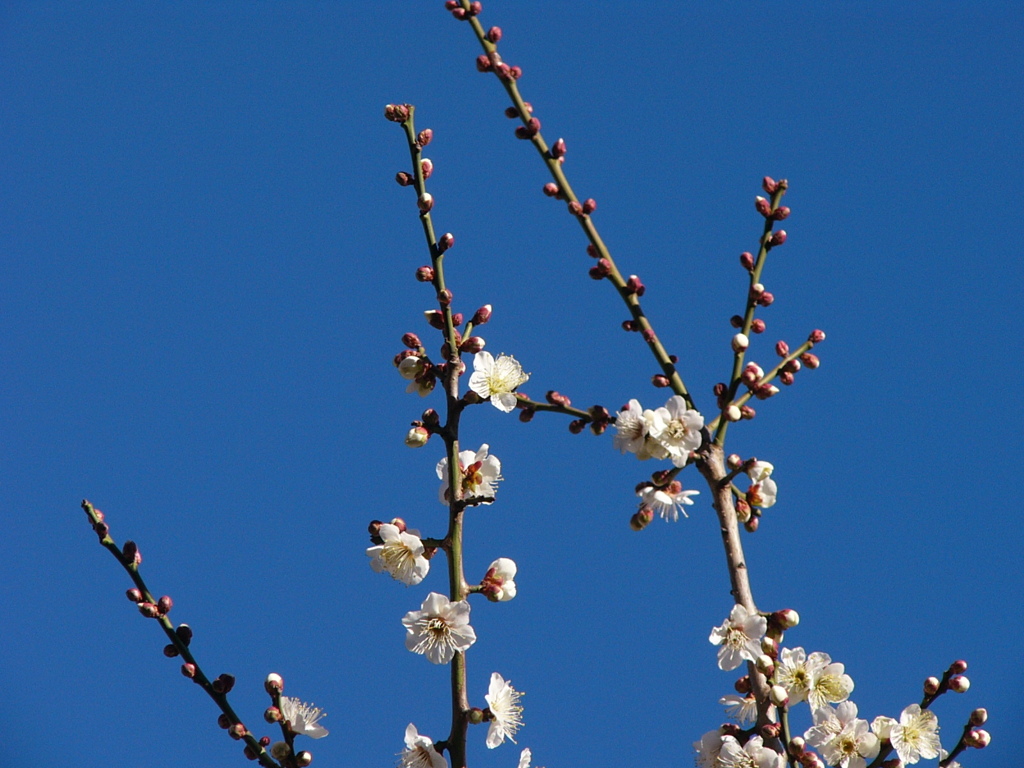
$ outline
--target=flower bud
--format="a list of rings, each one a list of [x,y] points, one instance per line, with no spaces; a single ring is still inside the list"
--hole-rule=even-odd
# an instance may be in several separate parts
[[[778,654],[778,644],[776,640],[770,637],[766,636],[761,638],[760,644],[763,653],[769,656],[773,659],[777,658]]]
[[[789,702],[787,690],[783,686],[779,685],[773,685],[770,690],[770,699],[775,705],[780,707],[787,706]]]
[[[781,723],[768,723],[759,728],[759,733],[765,741],[778,738],[781,731]]]
[[[564,157],[567,152],[567,147],[563,138],[559,138],[550,149],[550,154],[552,158],[556,159]]]
[[[464,317],[462,313],[455,313],[452,318],[453,325],[458,326],[462,325]]]
[[[492,67],[492,63],[489,57],[485,54],[481,54],[476,57],[476,67],[477,71],[482,73],[491,71]]]
[[[809,334],[808,341],[814,344],[821,343],[826,337],[825,333],[822,330],[816,329]]]
[[[731,469],[734,469],[738,467],[743,463],[741,458],[738,454],[732,453],[727,456],[726,461],[727,466]]]
[[[173,606],[173,599],[165,595],[160,598],[157,604],[158,611],[162,615],[166,615],[170,611]]]
[[[193,636],[193,632],[190,626],[183,623],[178,626],[174,631],[177,636],[185,646],[189,645]]]
[[[734,688],[736,692],[742,695],[745,695],[752,692],[752,684],[749,675],[744,675],[738,678],[734,684]]]
[[[182,665],[181,670],[183,675],[189,678],[194,678],[196,673],[196,667],[194,663],[187,662]]]
[[[641,507],[632,517],[630,521],[630,527],[635,531],[643,530],[649,523],[653,521],[654,515],[653,509],[646,507]]]
[[[991,741],[991,737],[988,731],[978,728],[969,731],[964,737],[964,741],[968,746],[979,749],[987,747]]]
[[[251,761],[255,761],[258,757],[257,753],[247,744],[243,749],[243,754],[247,759]]]
[[[228,674],[221,674],[212,682],[211,686],[215,692],[225,694],[231,691],[235,683],[235,676]]]
[[[774,301],[774,295],[768,291],[764,291],[757,300],[757,304],[764,307],[770,306]]]
[[[755,665],[759,672],[770,677],[774,671],[774,662],[772,658],[766,654],[760,654],[755,661]]]
[[[492,43],[496,43],[500,41],[502,37],[502,31],[500,27],[496,26],[492,26],[487,32],[486,36],[488,40]]]
[[[582,215],[583,211],[582,204],[577,201],[570,201],[567,206],[570,213],[576,216]]]
[[[966,671],[968,667],[968,663],[964,660],[957,660],[950,665],[948,672],[952,675],[956,674],[960,674]]]
[[[425,319],[427,320],[428,324],[437,329],[444,330],[444,318],[441,312],[437,310],[428,310],[424,312]]]
[[[535,415],[536,411],[534,408],[522,408],[520,412],[518,417],[521,422],[526,423],[532,420]]]
[[[825,768],[824,764],[820,758],[816,753],[807,751],[807,752],[802,753],[799,759],[802,767],[805,768]],[[896,762],[901,763],[898,759]]]
[[[755,533],[759,527],[759,523],[760,517],[756,516],[751,516],[748,520],[744,522],[744,527],[747,532],[751,533]]]
[[[228,733],[234,740],[239,740],[249,733],[243,723],[235,723],[228,729]]]
[[[424,426],[415,426],[410,429],[407,434],[404,441],[406,446],[413,448],[417,448],[426,445],[430,437],[430,432]]]
[[[756,334],[763,333],[766,327],[765,321],[759,318],[752,320],[750,331]]]
[[[740,328],[743,326],[744,320],[742,316],[738,315],[733,315],[730,319],[730,325],[735,328]]]
[[[744,420],[752,420],[756,415],[756,411],[751,407],[747,405],[740,406],[741,418]]]
[[[129,566],[135,568],[141,563],[142,557],[138,547],[134,541],[129,540],[124,543],[122,550],[122,557],[128,562]]]
[[[772,213],[771,218],[776,221],[781,221],[785,219],[790,215],[791,211],[789,207],[785,206],[780,206]]]
[[[420,195],[417,201],[417,205],[421,213],[427,213],[433,208],[433,196],[425,192]]]
[[[154,604],[149,602],[142,602],[138,604],[139,610],[142,615],[148,618],[156,618],[160,615],[158,607]]]
[[[765,176],[762,181],[762,189],[768,194],[773,195],[777,190],[779,185],[775,180],[768,176]]]
[[[779,379],[782,384],[788,386],[793,384],[795,379],[793,373],[789,371],[784,371],[779,375]]]
[[[596,209],[597,205],[596,201],[592,198],[588,198],[583,202],[582,207],[582,212],[589,215],[591,213]]]
[[[217,721],[218,725],[221,729],[226,730],[230,727],[231,723],[230,719],[227,715],[222,713],[218,717]]]
[[[462,352],[472,353],[474,354],[483,350],[486,343],[482,337],[476,336],[470,336],[465,339],[459,347]]]
[[[987,721],[988,715],[986,708],[977,708],[971,712],[969,720],[970,725],[975,726],[982,725]]]
[[[427,158],[423,158],[421,161],[421,169],[424,179],[429,178],[432,174],[434,169],[433,164],[431,160]]]
[[[820,364],[819,358],[810,352],[801,354],[799,359],[801,360],[802,364],[812,370],[818,368]]]
[[[384,113],[387,120],[394,122],[401,123],[408,119],[410,112],[409,105],[403,104],[387,104]]]
[[[417,281],[422,282],[431,282],[434,278],[434,269],[430,266],[422,266],[417,269],[415,275]]]
[[[645,292],[645,287],[644,285],[637,275],[631,275],[626,284],[626,289],[628,293],[637,295],[639,297],[643,296]]]
[[[798,758],[804,751],[806,742],[803,737],[795,736],[790,741],[788,745],[788,750],[791,755]]]
[[[264,713],[264,718],[266,722],[271,723],[279,722],[284,718],[281,712],[276,706],[271,706],[266,709]]]
[[[661,388],[665,388],[670,386],[670,382],[668,378],[661,374],[655,374],[651,380],[654,387]]]
[[[749,272],[753,271],[754,267],[754,259],[753,255],[749,252],[744,252],[740,254],[740,262],[743,267]]]
[[[271,746],[270,753],[272,757],[279,761],[283,761],[291,754],[291,750],[285,741],[278,741]]]
[[[726,419],[731,422],[736,422],[742,419],[742,413],[740,408],[733,404],[734,405],[729,405],[725,412]]]
[[[970,679],[963,675],[954,675],[948,680],[949,689],[956,693],[964,693],[970,688]]]
[[[937,677],[931,676],[924,681],[923,690],[926,695],[935,695],[938,691],[941,683]]]
[[[295,755],[295,763],[300,768],[304,768],[312,763],[312,754],[308,751],[301,751]]]
[[[409,186],[415,184],[415,178],[407,172],[397,172],[394,180],[401,186]]]
[[[785,230],[779,230],[774,232],[773,232],[768,242],[768,246],[769,248],[782,245],[787,241],[787,234]]]
[[[789,629],[795,627],[799,624],[800,618],[798,612],[793,609],[784,609],[774,613],[774,615],[780,626],[784,629]]]
[[[400,533],[406,532],[407,528],[407,523],[403,518],[399,517],[394,517],[390,522],[398,529]]]
[[[732,349],[737,353],[746,350],[749,346],[749,339],[744,333],[736,333],[731,342]]]
[[[280,693],[283,691],[284,683],[283,678],[278,673],[269,673],[264,683],[266,691],[272,695],[275,693]]]
[[[433,130],[428,128],[419,132],[416,142],[419,147],[423,148],[429,144],[433,136]]]
[[[438,249],[439,253],[444,253],[454,245],[455,239],[453,234],[449,232],[443,235],[438,242]]]
[[[136,588],[132,588],[126,591],[126,597],[132,602],[137,604],[143,601],[143,596],[140,590]]]
[[[492,307],[489,303],[481,307],[475,312],[470,321],[472,325],[477,326],[485,324],[489,321],[492,315]]]
[[[569,431],[573,434],[579,434],[583,431],[586,426],[586,421],[581,419],[577,419],[569,423],[568,427]]]
[[[771,216],[771,205],[768,200],[758,195],[755,199],[755,208],[761,215],[767,218]]]
[[[176,657],[180,654],[177,648],[174,644],[167,644],[163,649],[163,653],[165,657],[172,658]]]

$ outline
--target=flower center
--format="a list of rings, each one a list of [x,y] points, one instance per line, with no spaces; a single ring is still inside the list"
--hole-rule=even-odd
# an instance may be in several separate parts
[[[689,431],[685,425],[680,420],[672,420],[666,425],[665,434],[672,440],[680,440],[688,435]]]

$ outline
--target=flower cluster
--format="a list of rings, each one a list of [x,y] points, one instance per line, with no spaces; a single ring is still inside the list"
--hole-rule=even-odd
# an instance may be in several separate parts
[[[502,479],[500,461],[494,456],[489,454],[489,446],[484,443],[478,451],[460,451],[459,456],[459,472],[464,500],[484,504],[491,504],[495,495],[497,483]],[[439,501],[444,504],[449,504],[448,458],[444,457],[436,466],[436,475],[442,482],[439,492]]]
[[[682,467],[688,462],[690,452],[698,450],[702,443],[703,416],[695,410],[687,408],[685,398],[676,394],[666,402],[665,406],[652,410],[643,410],[638,400],[633,399],[616,414],[614,426],[617,432],[613,441],[613,446],[622,452],[634,453],[638,459],[645,460],[650,458],[663,459],[670,458],[676,467]]]

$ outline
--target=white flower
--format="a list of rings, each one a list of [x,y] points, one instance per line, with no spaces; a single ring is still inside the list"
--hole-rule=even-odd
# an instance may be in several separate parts
[[[321,709],[292,697],[280,697],[280,709],[283,719],[288,722],[289,728],[293,733],[318,739],[328,735],[328,730],[318,724],[319,719],[327,715]]]
[[[663,518],[674,522],[678,520],[680,511],[684,517],[688,517],[683,507],[694,503],[690,497],[700,493],[695,490],[683,490],[680,482],[673,481],[663,488],[649,486],[641,489],[637,494],[641,499],[641,505],[647,507],[656,512]]]
[[[475,354],[473,363],[474,371],[469,380],[469,388],[484,400],[490,399],[491,404],[503,412],[510,412],[515,408],[517,400],[514,390],[529,379],[529,374],[524,373],[522,367],[513,357],[502,354],[496,359],[487,351],[482,351]]]
[[[652,438],[660,444],[671,458],[674,465],[680,467],[685,465],[690,451],[698,449],[702,442],[701,430],[704,423],[702,415],[695,410],[687,410],[685,400],[682,396],[676,395],[669,399],[665,406],[657,409],[652,414],[649,432]]]
[[[518,768],[530,768],[532,754],[530,748],[524,748],[521,753]]]
[[[746,494],[746,500],[750,505],[766,509],[771,507],[776,503],[777,495],[777,486],[774,480],[766,478],[763,480],[751,485]]]
[[[748,725],[754,723],[757,717],[757,702],[753,695],[742,697],[734,694],[730,694],[720,698],[719,703],[725,707],[727,715],[737,720],[740,725]]]
[[[453,602],[443,595],[433,592],[427,596],[419,611],[411,611],[401,620],[407,631],[406,648],[414,653],[423,654],[434,664],[445,664],[450,662],[456,651],[464,653],[476,640],[475,632],[469,624],[470,604],[465,600]]]
[[[641,458],[650,458],[650,454],[640,456],[649,437],[649,432],[654,412],[650,410],[644,411],[637,399],[631,399],[627,405],[620,411],[616,413],[614,427],[617,433],[613,439],[613,446],[623,453],[628,452],[636,454]]]
[[[399,373],[405,379],[410,381],[414,380],[424,372],[425,368],[424,362],[419,356],[411,355],[402,359],[398,366]]]
[[[751,738],[741,747],[737,739],[729,735],[724,735],[722,739],[722,745],[717,758],[717,762],[713,764],[717,768],[785,768],[786,762],[785,756],[763,746],[762,736],[755,736]]]
[[[717,729],[706,733],[702,736],[700,741],[693,742],[693,747],[696,753],[694,757],[696,765],[700,768],[716,768],[723,743],[723,738]]]
[[[504,742],[506,737],[515,744],[514,736],[522,724],[521,714],[523,709],[519,702],[522,692],[517,691],[496,671],[491,677],[488,693],[485,697],[491,716],[491,721],[486,739],[486,746],[490,749],[495,748]]]
[[[709,638],[712,644],[721,646],[718,653],[718,666],[724,671],[730,671],[738,667],[743,660],[754,661],[761,652],[760,641],[767,628],[767,619],[755,613],[751,615],[743,605],[735,604],[728,619],[719,627],[713,629]]]
[[[829,655],[821,652],[813,652],[808,658],[808,667],[811,671],[812,677],[807,695],[807,699],[812,711],[816,710],[829,704],[835,704],[846,700],[854,688],[854,683],[851,677],[844,673],[844,664],[832,662]]]
[[[405,738],[406,747],[400,755],[399,767],[404,768],[447,768],[447,761],[433,746],[433,742],[429,737],[418,734],[416,727],[410,723],[406,729]]]
[[[417,530],[409,530],[402,532],[395,524],[385,523],[379,527],[379,535],[384,544],[368,548],[365,553],[372,558],[370,565],[375,572],[387,572],[395,579],[407,585],[414,585],[420,583],[429,571],[430,564],[424,555],[424,548]]]
[[[790,704],[796,704],[806,699],[812,683],[812,671],[808,668],[806,654],[802,647],[791,649],[782,649],[776,667],[775,681],[786,689]]]
[[[873,760],[878,754],[880,747],[879,738],[874,734],[870,733],[867,721],[857,718],[857,706],[852,702],[846,701],[839,704],[835,710],[829,707],[823,707],[814,711],[814,725],[805,733],[804,737],[810,745],[819,748],[828,764],[842,768],[866,768],[867,760]]]
[[[481,584],[483,592],[488,599],[494,601],[507,601],[513,599],[516,595],[516,585],[514,579],[517,572],[517,567],[514,561],[508,558],[499,558],[492,562]]]
[[[911,704],[903,710],[898,723],[891,718],[880,716],[873,721],[872,730],[881,738],[888,738],[904,764],[915,764],[920,758],[931,759],[937,757],[941,747],[938,735],[938,723],[936,715],[928,710],[922,710],[918,704]]]
[[[747,470],[748,475],[754,483],[762,482],[770,477],[775,467],[771,463],[764,461],[754,461]]]
[[[496,485],[502,478],[500,472],[500,461],[494,456],[488,455],[489,446],[484,443],[477,452],[469,451],[461,451],[459,455],[459,467],[462,478],[463,499],[468,501],[476,498],[493,499],[496,492]],[[447,456],[436,465],[436,473],[442,483],[439,493],[441,503],[447,504],[449,487],[448,474],[448,461]],[[481,501],[480,504],[489,504],[493,501]]]

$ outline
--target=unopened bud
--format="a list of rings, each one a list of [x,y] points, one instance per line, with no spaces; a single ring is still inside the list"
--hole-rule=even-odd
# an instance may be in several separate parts
[[[759,733],[764,740],[778,739],[782,727],[780,723],[767,723],[759,728]]]
[[[502,37],[502,31],[500,27],[496,26],[492,26],[487,32],[487,39],[492,43],[496,43],[500,41]]]
[[[444,234],[437,243],[439,252],[444,253],[454,245],[455,239],[453,234],[449,232]]]
[[[820,343],[826,338],[825,333],[819,329],[815,329],[809,334],[808,341],[815,344]]]
[[[437,310],[428,310],[424,312],[425,319],[427,320],[428,324],[437,329],[444,329],[444,318],[441,312]]]
[[[785,341],[781,340],[776,343],[775,348],[776,353],[779,357],[784,358],[789,354],[790,349],[788,345]]]
[[[755,661],[755,665],[759,672],[770,677],[774,671],[774,660],[766,654],[759,655]]]
[[[433,196],[425,192],[418,197],[417,205],[421,213],[427,213],[433,208]]]
[[[740,262],[743,267],[749,272],[754,269],[754,259],[753,255],[749,252],[744,252],[740,254]]]
[[[577,419],[569,423],[568,427],[569,431],[573,434],[579,434],[585,429],[586,425],[586,421],[581,419]]]
[[[401,104],[388,104],[385,108],[384,115],[390,121],[401,123],[408,119],[410,113],[409,109],[409,105]]]
[[[755,208],[761,215],[767,218],[771,215],[771,205],[768,200],[758,195],[755,199]]]
[[[741,458],[738,454],[732,453],[727,456],[726,461],[727,466],[731,469],[734,469],[738,467],[743,463]]]
[[[248,732],[243,723],[235,723],[228,729],[228,733],[233,739],[238,740],[242,739]]]
[[[410,429],[407,434],[404,441],[406,446],[413,448],[417,448],[426,445],[430,437],[430,432],[424,426],[417,426]]]
[[[271,673],[266,677],[264,685],[269,694],[279,693],[283,691],[284,683],[282,676],[276,673]]]
[[[779,375],[779,379],[782,384],[788,386],[793,384],[795,379],[793,373],[789,371],[784,371]]]
[[[162,596],[157,603],[157,607],[160,614],[163,615],[167,614],[173,606],[173,601],[171,597],[167,596]]]
[[[231,721],[227,715],[222,713],[218,717],[217,721],[218,725],[221,729],[226,730],[230,727]]]
[[[730,325],[735,328],[741,328],[744,322],[744,318],[739,315],[733,315],[730,319]]]
[[[665,388],[670,386],[670,382],[668,378],[661,374],[655,374],[651,380],[654,387],[661,388]]]
[[[470,321],[475,326],[486,324],[490,319],[492,315],[492,306],[489,304],[482,306],[475,312]]]
[[[228,674],[221,674],[212,682],[211,686],[215,692],[224,694],[228,693],[233,689],[235,682],[235,676]]]
[[[978,728],[970,730],[964,737],[964,740],[967,745],[974,748],[981,749],[987,747],[991,741],[991,737],[988,731]]]
[[[765,291],[760,296],[757,301],[757,304],[764,307],[770,306],[774,301],[774,296],[771,292]]]
[[[780,230],[773,232],[768,242],[768,246],[771,247],[779,246],[785,243],[787,239],[787,234],[785,230]]]
[[[626,288],[627,292],[631,294],[635,294],[639,297],[644,295],[645,291],[645,287],[644,285],[637,275],[631,275],[627,281]]]
[[[308,751],[301,751],[295,755],[295,764],[301,768],[310,765],[312,761],[312,754]]]
[[[138,604],[139,611],[142,615],[148,618],[157,618],[160,614],[158,607],[154,604],[149,602],[142,602]]]
[[[164,655],[169,658],[173,658],[179,655],[179,652],[177,648],[174,644],[166,644],[163,650]]]
[[[780,626],[784,629],[789,629],[798,625],[800,620],[798,612],[793,609],[782,609],[774,614]]]
[[[124,543],[122,550],[122,556],[128,563],[133,568],[139,565],[142,561],[142,557],[138,547],[134,541],[129,540]]]
[[[181,670],[182,674],[188,678],[194,678],[196,671],[196,667],[194,663],[187,662],[182,665]]]
[[[790,741],[788,745],[788,750],[791,755],[795,757],[799,757],[804,752],[806,743],[803,737],[795,736]]]
[[[415,275],[418,282],[431,282],[434,278],[434,271],[432,267],[428,266],[422,266],[417,269]]]
[[[522,408],[520,412],[518,417],[521,422],[526,423],[532,420],[535,415],[536,411],[534,408]]]
[[[956,693],[964,693],[970,688],[970,679],[963,675],[953,675],[948,681],[949,689]]]
[[[550,153],[551,157],[557,159],[565,156],[567,152],[567,147],[565,141],[561,138],[559,138],[550,149]]]
[[[432,175],[434,168],[433,164],[431,160],[427,158],[423,158],[421,161],[421,169],[424,179],[428,178]]]
[[[485,340],[481,337],[477,336],[470,336],[465,339],[459,347],[462,352],[472,353],[474,354],[483,350],[486,344]]]
[[[986,708],[977,708],[971,712],[969,720],[970,725],[975,726],[982,725],[987,721],[988,715]]]
[[[766,636],[761,638],[760,644],[763,653],[771,657],[772,659],[777,658],[778,652],[778,644],[776,640],[770,637]]]
[[[788,705],[789,700],[787,691],[782,685],[773,685],[770,690],[770,700],[777,706],[782,707]]]
[[[742,419],[742,413],[740,408],[734,404],[728,406],[725,412],[727,420],[731,422],[736,422]]]
[[[396,182],[401,186],[409,186],[414,184],[415,178],[410,174],[406,172],[397,172],[395,178]]]
[[[948,671],[952,675],[956,674],[960,674],[966,671],[968,667],[968,663],[964,660],[957,660],[951,664]]]
[[[752,321],[750,330],[754,333],[757,334],[763,333],[766,327],[764,320],[757,318]]]
[[[747,405],[740,406],[741,418],[744,420],[752,420],[756,415],[756,411],[751,407]]]
[[[591,213],[596,209],[597,205],[596,201],[592,198],[588,198],[583,202],[582,207],[582,212],[589,215]]]
[[[648,524],[653,521],[654,513],[652,509],[648,507],[642,507],[632,517],[630,521],[630,527],[635,531],[643,530]]]
[[[137,604],[143,601],[143,596],[140,590],[136,588],[132,588],[126,591],[126,595],[129,600]]]
[[[398,529],[400,533],[406,532],[407,528],[407,523],[403,518],[399,517],[394,517],[390,522]]]
[[[749,346],[749,339],[744,333],[736,333],[731,342],[732,349],[736,352],[740,352],[746,350]]]
[[[428,128],[419,132],[416,142],[420,148],[422,148],[429,144],[433,136],[433,130]]]
[[[775,180],[768,176],[765,176],[762,181],[762,189],[768,194],[774,194],[778,188],[778,184]]]
[[[924,681],[923,690],[926,695],[935,695],[938,691],[941,683],[937,677],[931,676]]]
[[[826,768],[820,757],[816,753],[807,751],[807,752],[802,753],[799,759],[802,768]],[[888,766],[885,768],[896,768],[896,766]],[[896,760],[897,765],[899,765],[900,761]],[[883,763],[883,767],[887,764]]]
[[[781,221],[786,219],[790,215],[791,211],[789,207],[785,206],[779,206],[772,214],[771,218],[776,221]]]
[[[185,646],[189,645],[193,636],[193,632],[190,626],[183,623],[178,626],[175,630],[175,634]]]
[[[746,531],[750,533],[754,533],[758,530],[759,526],[760,516],[751,516],[748,520],[744,522],[744,527]]]
[[[819,367],[820,361],[818,357],[812,353],[802,353],[799,358],[803,364],[810,369],[815,369]]]
[[[582,215],[583,211],[582,204],[577,201],[570,201],[567,206],[570,213],[576,216]]]
[[[264,720],[269,723],[281,722],[283,716],[280,710],[276,706],[271,706],[266,709],[264,713]]]
[[[551,197],[557,197],[560,191],[558,185],[552,182],[548,182],[543,186],[542,190],[545,195]]]

